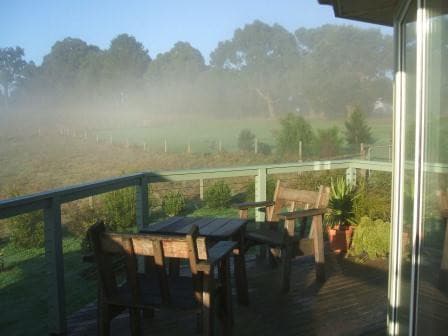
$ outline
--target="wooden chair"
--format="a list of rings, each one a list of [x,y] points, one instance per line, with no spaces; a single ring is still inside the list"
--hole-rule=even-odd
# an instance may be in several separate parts
[[[207,248],[205,239],[198,236],[198,228],[194,226],[188,235],[181,237],[148,235],[144,234],[128,234],[106,233],[104,223],[100,222],[88,229],[98,270],[100,292],[98,306],[98,334],[103,335],[110,335],[110,321],[124,310],[129,309],[130,313],[131,335],[141,335],[140,314],[142,310],[164,309],[195,311],[201,314],[203,319],[202,328],[204,335],[213,335],[215,310],[218,310],[224,334],[232,334],[233,319],[231,299],[229,256],[237,243],[225,241],[216,243],[212,248]],[[171,278],[167,276],[165,269],[165,258],[188,259],[193,277],[180,276]],[[153,259],[156,269],[156,276],[137,273],[137,254]],[[123,258],[125,266],[125,281],[120,281],[112,261],[117,258]],[[217,267],[219,276],[217,282],[214,276]]]
[[[265,213],[265,221],[258,224],[256,230],[247,230],[246,237],[248,246],[259,245],[265,245],[270,248],[269,255],[271,261],[276,257],[281,256],[281,288],[283,292],[289,291],[290,283],[291,260],[294,255],[305,255],[314,254],[315,258],[317,279],[322,282],[325,278],[322,218],[327,209],[331,188],[320,186],[318,192],[303,190],[298,190],[284,187],[279,180],[276,186],[273,201],[249,202],[237,204],[241,218],[248,218],[248,208],[261,208]],[[307,218],[313,218],[309,236],[305,237]],[[299,234],[295,233],[295,223],[296,219],[301,219],[302,224]]]

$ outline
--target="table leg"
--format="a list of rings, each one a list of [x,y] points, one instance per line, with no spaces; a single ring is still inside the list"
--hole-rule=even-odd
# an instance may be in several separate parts
[[[239,304],[248,306],[249,302],[248,285],[247,280],[247,276],[246,272],[244,238],[245,234],[245,230],[241,228],[238,240],[238,248],[234,256],[234,270],[238,302]]]

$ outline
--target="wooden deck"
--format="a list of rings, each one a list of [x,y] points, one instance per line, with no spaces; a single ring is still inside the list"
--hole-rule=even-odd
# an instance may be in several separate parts
[[[291,291],[287,294],[279,294],[279,271],[257,263],[253,257],[247,261],[250,298],[250,307],[242,307],[235,304],[235,335],[386,335],[387,287],[387,261],[372,263],[358,264],[331,254],[329,254],[326,262],[327,281],[320,285],[315,282],[315,272],[312,258],[303,258],[293,261]],[[156,312],[155,317],[144,321],[144,335],[196,335],[196,316],[183,314],[175,315],[167,315],[164,311]],[[68,335],[96,335],[96,305],[92,303],[70,317],[68,321]],[[127,314],[123,314],[112,321],[112,335],[129,335],[129,323]]]

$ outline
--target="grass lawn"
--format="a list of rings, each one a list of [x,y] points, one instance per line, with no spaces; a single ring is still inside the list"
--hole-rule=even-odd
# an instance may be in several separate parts
[[[0,273],[0,309],[1,313],[0,328],[2,335],[43,335],[47,333],[47,297],[46,272],[44,248],[18,249],[9,244],[2,246],[4,256],[5,270]],[[69,315],[87,303],[93,301],[96,295],[96,282],[94,277],[87,279],[81,276],[82,271],[89,266],[82,262],[82,255],[80,249],[80,239],[67,238],[63,240],[66,299],[66,310]]]

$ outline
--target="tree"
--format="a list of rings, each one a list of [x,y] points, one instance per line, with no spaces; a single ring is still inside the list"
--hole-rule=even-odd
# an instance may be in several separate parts
[[[196,78],[200,73],[206,69],[205,61],[200,51],[194,48],[187,42],[177,42],[172,49],[165,53],[159,54],[154,61],[150,63],[146,76],[149,81],[173,80],[186,80],[190,81]]]
[[[70,92],[77,84],[78,77],[80,72],[86,64],[87,60],[91,54],[96,54],[100,52],[99,48],[93,45],[89,45],[81,39],[67,37],[61,41],[57,41],[52,47],[50,53],[44,57],[41,69],[41,78],[42,82],[46,81],[51,88],[61,92],[62,93]]]
[[[313,153],[312,149],[315,137],[311,126],[303,117],[291,114],[288,114],[286,117],[280,120],[281,129],[275,133],[278,151],[282,154],[293,154],[295,157],[299,152],[300,142],[302,142],[302,148],[304,157]]]
[[[287,101],[292,94],[285,85],[287,76],[292,66],[300,60],[300,54],[293,35],[283,27],[277,24],[271,26],[257,20],[241,29],[237,29],[232,39],[219,43],[217,48],[210,54],[210,63],[212,67],[234,72],[247,82],[247,87],[264,105],[270,118],[274,118],[277,114],[276,105]]]
[[[333,127],[326,129],[320,129],[317,131],[316,142],[316,146],[317,152],[321,158],[330,158],[338,155],[342,152],[342,148],[343,140],[340,136],[340,132],[338,127]]]
[[[372,144],[374,141],[371,133],[371,129],[368,125],[366,120],[366,116],[361,109],[357,106],[350,114],[348,118],[345,122],[345,134],[347,143],[354,148],[358,147],[361,143],[368,144]]]
[[[151,59],[143,45],[132,36],[127,34],[120,34],[111,41],[109,49],[106,51],[105,66],[105,73],[107,77],[118,85],[118,87],[122,89],[130,85],[135,84],[135,81],[142,78],[150,63]]]
[[[348,25],[326,25],[310,29],[300,28],[294,33],[297,40],[297,46],[304,54],[303,58],[304,66],[300,68],[301,72],[297,75],[303,82],[303,97],[309,101],[309,106],[317,112],[329,115],[343,115],[347,110],[349,106],[358,105],[365,109],[372,109],[375,101],[380,98],[390,102],[392,90],[392,71],[393,43],[391,35],[383,35],[379,29],[363,29]]]
[[[3,97],[5,109],[8,109],[9,104],[9,100],[11,93],[24,78],[25,73],[27,66],[27,62],[23,60],[24,54],[24,49],[17,47],[9,47],[5,48],[0,48],[0,77],[1,93]]]
[[[244,129],[239,133],[238,140],[238,147],[241,151],[246,152],[252,152],[254,151],[254,147],[255,135],[248,129]]]

